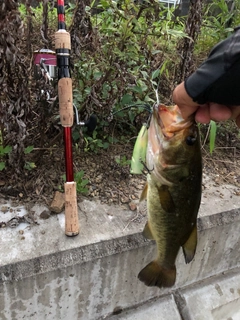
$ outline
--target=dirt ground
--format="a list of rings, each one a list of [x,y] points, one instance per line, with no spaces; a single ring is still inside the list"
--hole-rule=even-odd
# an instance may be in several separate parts
[[[127,159],[131,159],[135,139],[134,137],[125,142],[110,145],[108,149],[99,149],[98,153],[90,152],[85,152],[80,148],[74,146],[74,171],[77,172],[83,169],[84,173],[83,179],[88,179],[87,187],[88,191],[85,195],[78,194],[79,201],[83,197],[90,199],[100,199],[101,202],[109,204],[125,205],[132,210],[136,209],[136,202],[139,198],[139,195],[144,186],[146,179],[146,174],[138,175],[134,175],[130,174],[130,166],[127,164],[118,164],[115,160],[121,156],[126,156]],[[10,199],[19,204],[24,204],[40,202],[50,205],[56,190],[63,191],[64,182],[62,178],[65,171],[63,145],[48,150],[33,150],[31,157],[35,157],[42,153],[40,164],[36,160],[36,168],[29,170],[25,170],[24,175],[17,179],[13,179],[10,172],[0,172],[0,197],[6,200]],[[232,124],[226,123],[218,128],[216,143],[216,148],[212,154],[209,153],[209,145],[207,137],[207,125],[201,129],[202,149],[202,153],[204,168],[203,170],[206,175],[210,176],[217,185],[226,184],[231,184],[240,188],[240,141],[238,129]]]

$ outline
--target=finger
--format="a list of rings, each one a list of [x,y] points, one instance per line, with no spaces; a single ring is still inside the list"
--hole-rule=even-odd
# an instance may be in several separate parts
[[[232,106],[231,109],[232,114],[231,119],[237,119],[237,118],[240,114],[240,106]]]
[[[240,128],[240,114],[236,119],[236,123],[239,128]]]
[[[210,118],[215,121],[224,121],[228,120],[232,116],[232,112],[230,108],[224,105],[214,103],[210,103],[209,105],[210,107]]]
[[[206,104],[205,106],[203,106],[199,108],[198,109],[195,116],[195,120],[198,122],[206,124],[210,122],[211,119],[210,116],[209,108]]]
[[[178,106],[181,112],[183,119],[186,119],[194,113],[195,113],[195,112],[198,108],[198,106],[194,107],[184,106],[186,105],[180,105],[182,106]]]

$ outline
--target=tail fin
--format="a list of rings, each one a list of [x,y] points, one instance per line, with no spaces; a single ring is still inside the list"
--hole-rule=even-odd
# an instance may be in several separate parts
[[[163,267],[159,265],[157,261],[155,260],[150,263],[144,268],[142,269],[138,275],[138,279],[148,286],[156,286],[160,288],[165,287],[171,287],[175,284],[176,276],[176,268],[174,265],[173,267],[168,269]]]

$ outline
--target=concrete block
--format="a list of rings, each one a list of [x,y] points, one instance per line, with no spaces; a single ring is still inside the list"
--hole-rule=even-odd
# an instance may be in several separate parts
[[[178,300],[181,314],[184,320],[240,320],[240,269],[239,269],[226,275],[222,275],[202,282],[184,290],[179,290]]]
[[[144,320],[148,319],[155,320],[182,320],[177,307],[176,303],[175,303],[173,295],[169,295],[160,299],[148,302],[143,305],[116,315],[111,316],[106,318],[106,320]]]

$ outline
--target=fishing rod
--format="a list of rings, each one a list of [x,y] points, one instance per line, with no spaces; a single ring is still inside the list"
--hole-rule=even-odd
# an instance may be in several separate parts
[[[107,117],[110,118],[114,115],[122,111],[134,108],[141,108],[149,112],[150,114],[152,111],[152,107],[148,104],[144,104],[138,103],[140,104],[135,104],[129,105],[118,110],[110,113],[110,116]]]
[[[65,16],[64,0],[57,0],[58,30],[55,34],[55,47],[57,59],[58,79],[58,87],[59,109],[61,125],[63,125],[65,156],[66,181],[64,185],[65,195],[65,234],[68,236],[76,236],[79,232],[79,225],[77,201],[76,184],[74,181],[72,149],[72,132],[71,128],[73,125],[73,120],[74,116],[73,109],[72,81],[70,71],[70,61],[71,43],[70,34],[66,31]]]

